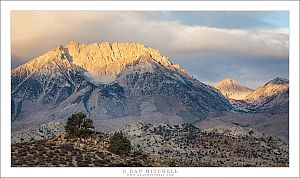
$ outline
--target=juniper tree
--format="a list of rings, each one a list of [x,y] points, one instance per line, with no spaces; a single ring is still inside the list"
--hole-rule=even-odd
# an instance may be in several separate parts
[[[125,137],[122,132],[116,132],[110,137],[109,142],[109,150],[114,153],[117,154],[121,155],[128,154],[131,150],[131,144],[130,140]]]
[[[93,128],[94,130],[93,122],[91,119],[87,118],[87,117],[84,113],[80,112],[78,113],[72,114],[68,119],[65,128],[65,130],[69,136],[74,137],[86,137],[94,133]]]

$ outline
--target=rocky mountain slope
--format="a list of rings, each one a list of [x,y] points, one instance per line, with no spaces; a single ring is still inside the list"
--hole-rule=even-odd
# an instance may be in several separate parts
[[[135,43],[120,43],[116,42],[111,44],[107,42],[101,43],[100,44],[96,43],[86,45],[75,42],[71,42],[64,47],[62,46],[63,53],[67,54],[67,56],[72,62],[72,63],[81,67],[86,70],[91,77],[96,81],[103,83],[109,83],[113,82],[122,71],[128,66],[132,64],[136,61],[142,60],[146,60],[152,58],[162,66],[166,68],[181,72],[188,75],[188,73],[177,65],[172,64],[167,57],[161,55],[158,50],[151,48],[146,48],[143,44]],[[151,65],[147,65],[142,68],[144,69],[148,69],[152,68]]]
[[[20,143],[12,144],[12,167],[32,167],[37,166],[41,167],[67,166],[92,167],[149,166],[161,166],[165,167],[174,166],[194,167],[199,166],[236,166],[240,167],[257,166],[288,166],[288,143],[268,136],[265,136],[255,131],[238,127],[233,128],[226,127],[202,130],[190,124],[185,123],[173,125],[165,124],[153,124],[142,122],[138,122],[119,129],[131,141],[132,149],[130,155],[116,155],[108,150],[108,142],[110,135],[101,133],[97,133],[86,139],[81,138],[66,139],[64,133],[54,138]]]
[[[247,107],[248,110],[259,112],[263,111],[267,111],[275,113],[281,113],[288,112],[289,110],[289,81],[286,79],[280,78],[276,78],[272,80],[271,80],[261,87],[260,87],[250,94],[245,101],[250,104]]]
[[[240,128],[217,128],[206,130],[201,130],[193,125],[184,123],[184,124],[171,125],[165,124],[157,124],[153,125],[148,123],[139,122],[120,129],[131,141],[133,146],[133,150],[141,150],[146,153],[150,154],[161,159],[169,159],[173,160],[175,165],[180,166],[204,166],[262,166],[286,166],[288,163],[288,143],[269,137],[265,137],[261,134],[252,130]]]
[[[54,138],[36,141],[12,144],[12,167],[129,167],[158,166],[165,163],[159,160],[153,160],[147,155],[140,152],[135,152],[134,154],[126,155],[116,155],[108,150],[108,135],[102,133],[98,133],[87,139],[73,138],[75,139],[66,139],[64,134]]]
[[[81,111],[87,114],[94,122],[97,129],[108,132],[142,118],[147,121],[155,123],[160,122],[179,123],[184,121],[193,123],[205,118],[209,113],[230,111],[232,107],[226,98],[216,89],[200,82],[178,66],[171,63],[167,57],[163,56],[156,50],[137,43],[120,43],[82,44],[72,42],[54,49],[35,59],[17,68],[12,71],[12,131],[36,126],[54,119],[62,121],[75,112]]]
[[[243,85],[232,79],[228,78],[224,78],[224,79],[217,83],[217,84],[213,86],[222,92],[221,93],[227,98],[230,99],[238,100],[242,100],[246,99],[248,95],[254,91],[254,90]]]

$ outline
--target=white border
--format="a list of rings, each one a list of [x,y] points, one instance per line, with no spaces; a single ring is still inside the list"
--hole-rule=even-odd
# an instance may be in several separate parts
[[[299,3],[295,1],[282,2],[258,1],[215,1],[211,2],[205,1],[200,2],[192,1],[183,1],[167,2],[151,1],[143,2],[135,1],[127,2],[123,1],[101,2],[70,2],[65,1],[61,2],[57,1],[51,2],[35,2],[31,1],[25,2],[21,1],[17,2],[1,1],[1,96],[1,176],[8,177],[39,177],[43,176],[52,177],[98,177],[102,176],[109,177],[120,177],[124,176],[121,168],[10,168],[10,161],[10,95],[10,72],[11,60],[10,45],[10,11],[13,10],[216,10],[286,10],[290,10],[290,66],[289,70],[290,74],[290,135],[290,166],[287,168],[177,168],[178,173],[174,177],[198,177],[202,176],[209,177],[239,177],[243,176],[252,177],[258,176],[261,177],[265,176],[270,177],[299,177],[299,50]]]

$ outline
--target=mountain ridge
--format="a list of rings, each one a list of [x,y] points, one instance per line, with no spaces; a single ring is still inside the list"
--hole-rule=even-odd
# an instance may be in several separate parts
[[[259,111],[269,111],[273,113],[284,112],[288,112],[289,110],[289,82],[287,79],[276,77],[278,78],[271,80],[264,85],[258,88],[252,93],[247,97],[246,102],[250,103],[250,104],[247,108],[247,109]]]
[[[250,89],[247,87],[242,85],[230,78],[225,78],[214,86],[216,88],[221,91],[224,96],[229,99],[229,102],[234,106],[236,110],[244,112],[264,112],[279,113],[284,112],[282,113],[288,112],[289,90],[289,83],[288,79],[280,78],[281,77],[276,77],[254,90]]]
[[[172,64],[167,57],[161,55],[159,51],[155,49],[145,47],[145,45],[138,43],[128,43],[126,42],[122,43],[118,42],[112,43],[107,42],[99,43],[85,44],[81,44],[77,42],[72,41],[65,45],[61,45],[53,50],[48,51],[44,54],[38,57],[33,59],[26,63],[14,69],[11,74],[13,74],[23,69],[29,74],[41,68],[48,63],[56,63],[55,60],[60,59],[64,62],[57,64],[58,66],[63,64],[71,66],[77,66],[82,68],[92,76],[95,75],[96,78],[100,78],[106,75],[109,77],[110,75],[114,75],[112,79],[115,79],[116,76],[121,73],[124,68],[128,65],[132,64],[136,61],[146,58],[151,58],[158,62],[161,65],[167,68],[182,72],[192,78],[192,76],[187,71],[183,69],[177,64]],[[103,80],[104,81],[99,81],[106,84],[112,82]]]
[[[228,101],[223,97],[219,91],[212,87],[204,84],[194,78],[184,70],[177,65],[172,64],[167,58],[161,55],[158,51],[139,44],[122,43],[114,43],[111,45],[108,43],[99,44],[81,45],[72,41],[71,43],[49,51],[43,55],[17,68],[12,71],[12,121],[17,121],[12,123],[13,129],[21,129],[30,125],[24,125],[25,119],[27,123],[40,124],[45,121],[54,119],[65,120],[70,114],[80,111],[84,112],[95,121],[95,125],[104,129],[114,129],[127,122],[133,121],[142,117],[147,120],[151,120],[164,121],[173,123],[182,122],[183,118],[182,112],[195,115],[195,119],[191,122],[205,118],[209,112],[228,112],[233,108]],[[87,73],[94,74],[102,80],[94,82]],[[113,49],[120,49],[129,51],[116,53]],[[98,69],[94,71],[91,65],[96,65],[98,61]],[[107,70],[99,70],[107,66]],[[116,69],[117,72],[113,73],[110,71]],[[90,66],[88,66],[86,61],[89,61]],[[134,52],[129,52],[132,48]],[[104,83],[101,77],[104,77]]]

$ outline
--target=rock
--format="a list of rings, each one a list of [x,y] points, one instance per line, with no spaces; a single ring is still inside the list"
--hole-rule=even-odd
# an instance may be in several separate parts
[[[12,143],[19,143],[28,142],[34,140],[42,140],[57,136],[58,136],[64,133],[65,130],[64,127],[63,123],[55,121],[52,121],[45,124],[43,124],[36,128],[26,129],[17,132],[13,132],[11,136],[11,139]]]

